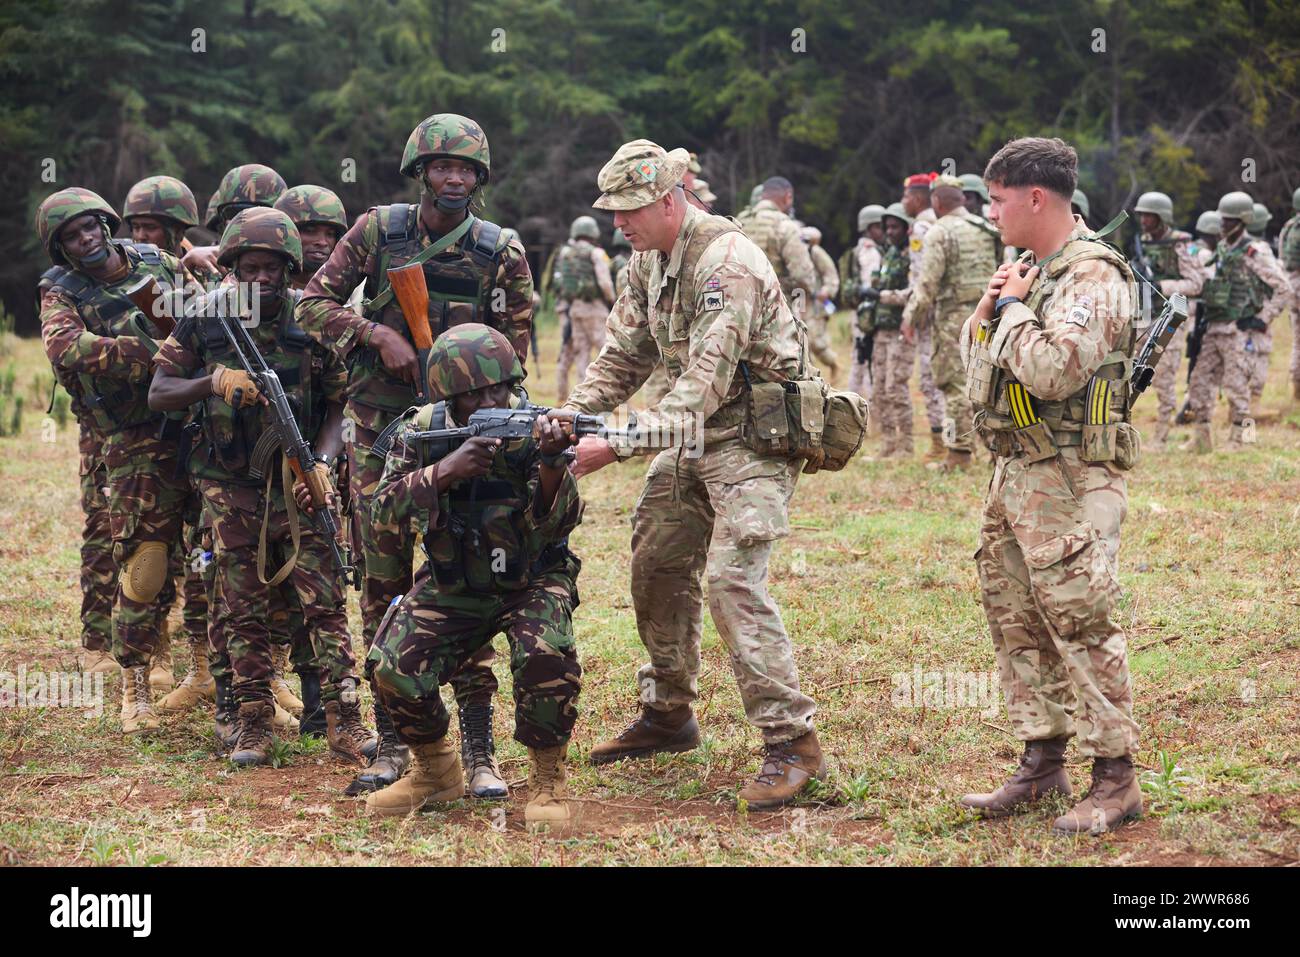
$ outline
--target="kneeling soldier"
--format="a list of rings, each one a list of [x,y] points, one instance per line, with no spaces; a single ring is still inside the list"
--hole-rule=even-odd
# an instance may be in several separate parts
[[[506,441],[476,435],[461,442],[420,434],[464,425],[480,409],[515,407],[520,402],[511,389],[525,376],[511,343],[502,333],[475,322],[455,326],[436,339],[429,356],[429,394],[434,404],[408,410],[375,444],[377,453],[392,443],[372,506],[373,523],[398,528],[416,517],[427,561],[406,597],[393,605],[377,633],[366,663],[376,694],[391,716],[397,735],[414,755],[411,769],[399,782],[367,797],[367,812],[382,815],[409,814],[430,803],[461,799],[464,787],[460,761],[447,735],[449,719],[439,691],[461,665],[501,632],[510,644],[516,706],[515,738],[530,750],[529,801],[525,814],[528,823],[563,823],[570,817],[565,795],[564,755],[575,719],[580,676],[571,617],[578,600],[575,582],[580,563],[567,549],[567,536],[580,520],[582,506],[570,470],[572,427],[543,415],[537,419],[532,438]]]

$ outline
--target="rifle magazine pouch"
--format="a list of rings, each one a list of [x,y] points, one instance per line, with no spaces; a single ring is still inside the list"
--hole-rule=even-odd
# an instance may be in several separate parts
[[[803,472],[810,473],[820,469],[823,456],[822,442],[825,420],[825,383],[819,377],[785,383],[786,405],[789,420],[790,448],[789,454],[791,458],[802,458],[806,460]]]
[[[1119,423],[1115,426],[1116,432],[1115,453],[1113,461],[1117,468],[1125,471],[1133,469],[1139,463],[1141,450],[1141,439],[1139,431],[1129,423]]]
[[[1039,420],[1025,427],[1014,429],[1010,433],[1016,442],[1026,461],[1031,463],[1051,458],[1058,454],[1058,450],[1049,427],[1043,421]]]
[[[982,324],[976,329],[970,349],[967,371],[967,396],[971,402],[979,405],[990,406],[994,404],[994,386],[995,370],[989,346],[990,333],[986,325]]]
[[[820,466],[822,470],[835,471],[842,470],[859,449],[866,433],[868,420],[868,402],[856,392],[848,392],[828,388],[825,404],[825,423],[822,438],[823,460]]]
[[[784,384],[779,382],[757,382],[752,384],[749,393],[749,419],[745,432],[749,446],[753,451],[767,455],[787,454],[790,449],[789,422],[786,407],[786,395]]]
[[[1089,382],[1085,395],[1085,413],[1082,428],[1080,458],[1086,462],[1109,462],[1116,458],[1118,423],[1109,422],[1111,395],[1110,380],[1095,375]]]

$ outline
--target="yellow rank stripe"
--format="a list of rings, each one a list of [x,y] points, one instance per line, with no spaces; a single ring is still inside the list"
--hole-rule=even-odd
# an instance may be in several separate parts
[[[1014,423],[1020,428],[1024,428],[1039,421],[1030,397],[1022,384],[1017,382],[1010,382],[1007,387],[1008,402]]]
[[[1110,392],[1109,380],[1094,377],[1089,386],[1089,399],[1088,403],[1089,417],[1089,424],[1098,425],[1106,424],[1109,416]]]

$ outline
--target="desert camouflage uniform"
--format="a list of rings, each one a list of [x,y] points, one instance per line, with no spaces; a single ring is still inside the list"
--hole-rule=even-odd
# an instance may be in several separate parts
[[[570,325],[569,343],[562,343],[557,363],[557,400],[562,401],[569,391],[570,371],[576,364],[578,380],[583,377],[588,363],[602,349],[605,338],[605,325],[615,294],[608,257],[602,248],[584,238],[580,237],[565,243],[557,257],[555,267],[557,276],[564,267],[568,257],[585,257],[589,260],[595,286],[593,298],[558,299],[556,313],[567,313]]]
[[[919,361],[919,387],[925,401],[926,414],[932,433],[941,431],[946,413],[943,393],[936,384],[932,369],[932,358],[934,350],[932,324],[927,322],[917,330],[915,348]],[[918,278],[921,271],[926,232],[936,223],[937,218],[932,208],[928,207],[916,215],[911,225],[909,249],[911,260],[911,275]]]
[[[839,278],[834,259],[819,245],[809,245],[809,252],[818,277],[814,295],[809,297],[806,306],[806,319],[810,350],[815,359],[833,374],[840,366],[833,348],[830,331],[830,317],[826,310],[826,303],[832,303],[839,290]]]
[[[1273,345],[1271,317],[1263,329],[1255,328],[1247,330],[1244,348],[1247,388],[1252,401],[1256,402],[1261,398],[1266,381]],[[1275,282],[1280,276],[1282,282],[1273,286],[1273,297],[1282,299],[1283,303],[1273,307],[1270,312],[1274,317],[1283,311],[1286,303],[1292,303],[1290,281],[1267,241],[1257,239],[1261,264],[1261,275],[1272,276]]]
[[[1165,297],[1180,293],[1192,300],[1199,294],[1204,281],[1204,271],[1189,247],[1193,237],[1184,231],[1170,230],[1158,241],[1146,235],[1142,235],[1142,245],[1152,269],[1153,278]],[[1157,417],[1158,429],[1171,423],[1177,410],[1176,385],[1182,357],[1185,352],[1190,323],[1184,322],[1166,346],[1153,377],[1152,384],[1158,399]]]
[[[773,268],[760,249],[725,219],[688,207],[672,254],[635,252],[629,270],[629,285],[612,310],[606,346],[565,405],[588,414],[610,410],[629,398],[662,358],[671,389],[657,406],[638,415],[637,428],[650,434],[689,435],[700,420],[706,427],[703,450],[693,458],[684,447],[664,449],[653,461],[633,517],[631,585],[639,632],[651,660],[637,672],[642,700],[650,708],[669,709],[696,700],[704,581],[708,577],[710,615],[728,649],[748,719],[774,744],[799,738],[811,729],[815,703],[801,692],[791,642],[766,583],[773,544],[789,533],[788,508],[802,462],[755,453],[733,437],[747,407],[740,361],[755,381],[797,380],[808,367],[803,325],[791,313]],[[792,242],[806,252],[791,223]]]
[[[880,291],[880,297],[870,318],[874,331],[874,345],[872,358],[873,410],[882,434],[882,454],[889,455],[898,452],[909,456],[913,450],[913,416],[910,382],[915,361],[916,344],[904,338],[900,330],[903,312],[912,293],[910,278],[911,258],[907,250],[887,242],[881,263],[872,278],[872,286]]]
[[[1026,741],[1078,734],[1081,755],[1119,758],[1137,748],[1125,635],[1117,616],[1119,529],[1127,511],[1126,479],[1116,460],[1084,461],[1102,456],[1081,444],[1088,387],[1094,376],[1113,387],[1097,393],[1095,406],[1106,423],[1126,419],[1127,387],[1109,376],[1121,376],[1134,349],[1132,276],[1121,253],[1089,238],[1093,235],[1076,216],[1077,227],[1059,254],[1046,261],[1024,304],[1010,304],[988,332],[975,331],[983,346],[963,342],[978,431],[995,454],[994,471],[986,498],[976,562],[1008,712],[1016,737]],[[1046,427],[1054,445],[1031,455],[1030,433]],[[990,405],[981,400],[980,382],[988,383],[991,363]],[[1107,426],[1133,439],[1130,425]],[[1038,426],[1021,424],[1040,417]],[[1112,436],[1111,448],[1124,444]]]
[[[799,227],[770,200],[764,199],[737,217],[737,221],[747,236],[767,257],[778,279],[782,291],[792,311],[800,317],[820,284],[817,272],[807,246],[800,237]]]
[[[979,301],[997,267],[996,231],[960,206],[939,219],[925,234],[920,272],[914,272],[911,282],[912,291],[903,314],[903,321],[918,327],[929,325],[931,315],[932,375],[945,398],[944,441],[946,448],[970,452],[973,429],[971,406],[966,396],[965,370],[962,363],[959,337],[965,321]]]

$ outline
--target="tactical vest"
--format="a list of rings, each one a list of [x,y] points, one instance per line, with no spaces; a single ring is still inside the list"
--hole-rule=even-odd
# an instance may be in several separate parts
[[[880,291],[906,289],[909,283],[910,255],[906,248],[901,249],[892,243],[888,243],[882,258],[881,266],[873,274],[872,286]],[[904,309],[904,305],[888,305],[882,301],[877,301],[874,312],[874,328],[878,330],[895,330],[900,328]]]
[[[968,395],[975,413],[976,425],[983,434],[1014,439],[1016,447],[1032,461],[1051,457],[1062,446],[1083,446],[1081,457],[1086,461],[1110,461],[1117,458],[1118,424],[1129,422],[1129,381],[1135,344],[1134,323],[1140,303],[1135,296],[1130,303],[1134,311],[1115,348],[1083,388],[1064,400],[1048,401],[1034,396],[1006,370],[992,365],[989,349],[995,326],[983,325],[977,330],[968,369]],[[1132,287],[1134,277],[1126,258],[1112,246],[1096,239],[1072,239],[1059,253],[1039,263],[1041,271],[1024,304],[1036,314],[1072,266],[1091,259],[1102,259],[1119,269],[1124,281]]]
[[[526,510],[532,506],[529,481],[534,453],[531,438],[505,442],[486,475],[452,486],[439,502],[445,521],[424,531],[423,546],[433,580],[439,588],[453,593],[515,591],[525,587],[538,576],[573,562],[569,573],[576,575],[576,560],[567,549],[567,541],[546,546],[539,554],[530,554]],[[420,431],[447,429],[446,402],[440,401],[413,411],[410,421]],[[416,443],[421,469],[440,460],[453,449],[450,440],[422,440]]]
[[[588,301],[603,300],[596,277],[596,272],[592,258],[596,247],[584,242],[574,241],[565,246],[561,252],[558,265],[560,298],[569,301],[579,300]]]
[[[1182,278],[1179,268],[1179,259],[1177,249],[1177,244],[1188,241],[1192,238],[1184,232],[1171,230],[1160,240],[1143,241],[1142,246],[1152,273],[1152,281],[1159,282],[1165,280],[1178,280]]]
[[[429,298],[429,324],[434,339],[452,325],[468,322],[480,322],[505,332],[490,305],[504,243],[500,243],[501,226],[475,218],[466,233],[450,248],[424,261],[423,266]],[[376,207],[372,213],[377,220],[378,245],[373,254],[374,265],[365,282],[366,318],[389,327],[411,341],[410,333],[398,303],[389,291],[387,269],[404,265],[423,250],[418,204],[398,204]],[[352,400],[397,414],[408,408],[414,396],[414,388],[393,377],[384,367],[375,349],[354,349],[349,358],[349,393]],[[382,380],[381,388],[370,388],[371,380]],[[377,308],[368,304],[377,298],[382,300]]]
[[[1235,322],[1255,316],[1273,290],[1248,267],[1246,256],[1252,240],[1248,239],[1229,249],[1221,242],[1212,261],[1215,266],[1215,273],[1203,286],[1201,297],[1206,323]]]
[[[121,336],[140,337],[146,330],[158,341],[165,337],[132,303],[124,292],[145,275],[152,275],[168,287],[173,280],[156,245],[114,239],[131,264],[127,276],[112,285],[105,285],[77,269],[65,269],[54,280],[52,287],[73,302],[87,330],[95,336],[114,338]],[[101,436],[161,422],[165,415],[149,410],[147,402],[149,380],[133,383],[118,377],[65,371],[60,379],[73,397],[74,408],[80,407],[92,428]]]
[[[974,306],[983,295],[991,277],[997,268],[996,247],[996,230],[977,217],[963,218],[959,212],[941,218],[938,225],[951,237],[957,248],[957,264],[946,272],[943,285],[936,295],[936,309],[940,312],[952,311],[958,307]],[[934,241],[933,228],[926,241]]]
[[[786,217],[779,209],[771,208],[753,209],[739,219],[738,224],[747,236],[765,255],[771,264],[777,276],[784,294],[790,300],[795,286],[788,274],[782,253],[779,226]]]
[[[1300,271],[1300,214],[1294,216],[1285,224],[1279,237],[1279,258],[1285,270],[1293,272]],[[1300,310],[1300,303],[1292,307]]]
[[[207,453],[195,460],[195,473],[200,477],[246,485],[261,485],[277,464],[275,453],[280,449],[260,404],[237,410],[215,395],[204,400],[201,424]],[[293,308],[300,296],[297,290],[288,290],[289,304],[282,306],[276,319],[248,330],[264,359],[280,379],[300,430],[309,443],[314,440],[325,416],[325,395],[317,386],[324,369],[324,352],[293,319]],[[197,335],[202,349],[202,359],[208,372],[218,363],[231,368],[243,368],[217,317],[202,317]]]

